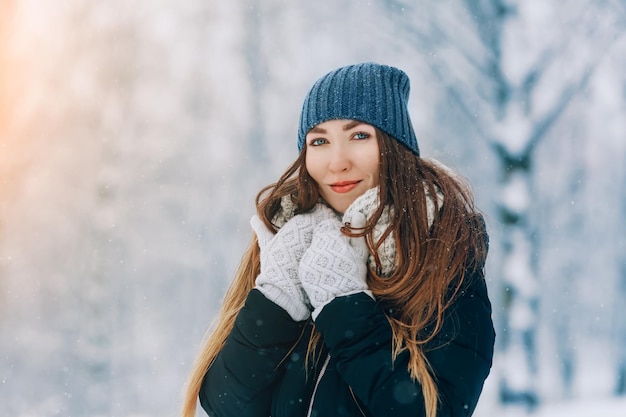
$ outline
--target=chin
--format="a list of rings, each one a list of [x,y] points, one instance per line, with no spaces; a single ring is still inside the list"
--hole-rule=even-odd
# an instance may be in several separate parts
[[[369,190],[372,188],[376,187],[376,184],[369,184],[365,187],[360,187],[349,192],[344,195],[340,195],[329,190],[327,196],[321,189],[320,192],[321,196],[328,205],[336,211],[342,214],[347,210],[350,205]]]

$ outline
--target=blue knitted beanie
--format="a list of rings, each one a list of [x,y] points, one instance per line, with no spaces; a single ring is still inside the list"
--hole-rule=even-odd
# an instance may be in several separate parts
[[[342,67],[325,75],[315,83],[305,98],[300,117],[298,137],[298,150],[303,150],[306,135],[310,129],[323,122],[336,119],[350,119],[362,121],[380,129],[407,147],[415,154],[419,156],[419,148],[407,108],[410,86],[408,75],[396,68],[371,62]]]

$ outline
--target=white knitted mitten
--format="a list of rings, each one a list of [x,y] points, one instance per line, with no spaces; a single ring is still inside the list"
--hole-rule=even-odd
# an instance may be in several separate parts
[[[308,298],[298,277],[298,266],[305,251],[310,245],[314,228],[323,220],[337,217],[334,211],[324,204],[318,203],[311,211],[293,217],[274,235],[256,215],[252,217],[250,223],[256,234],[260,249],[261,272],[256,280],[256,288],[260,291],[269,299],[284,309],[294,320],[299,321],[307,319],[310,314]]]
[[[305,253],[300,263],[299,271],[303,286],[314,309],[313,318],[315,319],[325,305],[338,296],[352,294],[365,291],[371,296],[366,282],[367,272],[366,261],[369,253],[364,237],[352,238],[344,235],[340,230],[342,223],[336,219],[323,220],[315,229],[311,245]],[[365,217],[356,215],[353,219],[352,226],[356,228],[365,226]]]

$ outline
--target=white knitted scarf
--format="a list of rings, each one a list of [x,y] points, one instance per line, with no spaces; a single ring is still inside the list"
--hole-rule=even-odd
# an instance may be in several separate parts
[[[383,277],[389,277],[395,270],[397,266],[397,258],[396,243],[392,233],[385,238],[378,250],[378,256],[380,261],[380,265],[376,265],[374,256],[370,255],[368,259],[369,266],[375,270]],[[355,200],[348,208],[343,216],[343,222],[349,222],[353,215],[357,212],[363,213],[368,220],[372,215],[379,205],[379,191],[378,187],[374,187],[366,192]],[[289,195],[281,197],[281,209],[273,219],[273,224],[280,228],[290,219],[294,216],[296,208]],[[388,227],[393,214],[393,208],[390,206],[386,206],[379,220],[373,228],[373,234],[374,242],[378,242]],[[429,227],[432,226],[435,216],[435,204],[430,193],[426,189],[426,198],[428,221]],[[440,210],[443,203],[443,194],[437,189],[437,202]],[[430,159],[446,171],[451,175],[455,175],[451,170],[440,162]]]

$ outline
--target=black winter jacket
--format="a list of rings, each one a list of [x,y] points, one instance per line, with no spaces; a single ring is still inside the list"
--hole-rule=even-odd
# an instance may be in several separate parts
[[[256,290],[251,290],[224,347],[206,374],[200,393],[200,404],[211,417],[292,417],[370,416],[383,417],[426,416],[420,383],[412,381],[407,370],[408,352],[402,352],[392,364],[392,331],[380,304],[364,293],[336,298],[323,308],[315,323],[324,340],[324,346],[317,361],[312,361],[305,367],[306,351],[312,326],[310,322],[294,322],[287,313]],[[429,345],[426,354],[435,376],[440,398],[438,417],[472,415],[492,363],[495,334],[491,317],[491,308],[484,279],[476,274],[446,312],[443,329]]]

